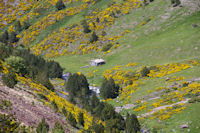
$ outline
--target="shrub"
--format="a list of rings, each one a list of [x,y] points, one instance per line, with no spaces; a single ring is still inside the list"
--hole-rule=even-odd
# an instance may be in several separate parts
[[[18,35],[14,32],[11,32],[9,38],[10,43],[13,43],[18,41],[20,39],[15,36]]]
[[[20,21],[16,21],[15,25],[15,29],[17,32],[18,33],[22,31],[22,27],[20,23]]]
[[[8,73],[3,75],[2,78],[4,84],[10,88],[14,88],[14,87],[17,83],[16,76],[14,72],[10,71]]]
[[[90,33],[91,31],[89,28],[89,27],[86,20],[83,20],[82,22],[83,28],[83,32],[86,33]]]
[[[173,7],[175,7],[181,4],[180,0],[171,0],[171,5],[172,3]]]
[[[185,87],[186,87],[190,84],[188,82],[184,82],[182,86]]]
[[[0,109],[4,110],[7,109],[9,109],[12,105],[12,103],[11,102],[6,100],[5,98],[5,100],[3,99],[1,100]]]
[[[7,30],[1,35],[0,40],[0,41],[7,44],[7,43],[9,39],[8,31]]]
[[[36,129],[36,132],[39,133],[48,133],[49,129],[49,125],[48,124],[45,120],[45,118],[42,119],[42,120],[38,125]]]
[[[39,98],[44,99],[42,100],[47,100],[46,96],[45,96],[42,94],[38,94]]]
[[[18,128],[20,124],[16,122],[16,119],[12,116],[14,115],[7,114],[9,115],[4,114],[0,114],[0,133],[11,133],[16,130],[18,129],[16,128]]]
[[[65,133],[63,128],[61,124],[57,121],[56,122],[52,131],[52,133]]]
[[[78,121],[79,125],[84,126],[84,117],[82,112],[80,112],[78,116]]]
[[[194,97],[192,98],[187,102],[192,103],[200,102],[200,97]]]
[[[30,23],[27,21],[26,20],[23,24],[23,29],[25,29],[25,30],[29,28],[30,27]]]
[[[77,122],[76,121],[76,120],[70,111],[67,116],[67,119],[72,126],[75,127],[76,127]]]
[[[67,112],[65,108],[63,106],[62,111],[62,112],[66,117],[67,113]]]
[[[104,31],[103,30],[101,34],[103,35],[101,36],[106,36],[108,34]]]
[[[5,61],[8,65],[12,67],[16,73],[24,75],[27,73],[27,69],[25,65],[25,60],[22,58],[18,56],[9,56],[9,57],[5,59]]]
[[[3,43],[0,43],[0,59],[3,60],[8,57],[9,57],[12,52],[13,46],[11,45],[7,45]]]
[[[102,49],[102,51],[106,52],[107,51],[113,46],[112,44],[109,44],[105,45]]]
[[[52,91],[54,91],[54,87],[51,83],[46,73],[45,72],[41,72],[37,74],[35,79],[37,83],[39,83],[43,85],[48,89]]]
[[[148,69],[145,65],[145,68],[144,66],[140,72],[142,77],[146,77],[150,72],[149,67]]]
[[[58,107],[54,99],[52,103],[51,103],[55,111],[58,112]]]
[[[92,130],[96,133],[104,133],[104,126],[101,124],[97,124],[94,122],[93,121]]]
[[[56,6],[57,10],[61,10],[65,8],[65,6],[62,0],[58,0],[56,4]]]
[[[91,38],[90,39],[90,43],[96,42],[98,39],[98,37],[95,32],[93,32]]]

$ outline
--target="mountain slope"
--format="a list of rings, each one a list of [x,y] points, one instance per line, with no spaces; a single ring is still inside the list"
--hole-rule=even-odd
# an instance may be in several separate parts
[[[13,47],[22,45],[29,48],[36,55],[44,57],[48,60],[55,60],[65,69],[64,72],[74,73],[81,72],[86,76],[91,86],[101,86],[102,82],[104,78],[113,78],[116,84],[120,86],[121,90],[119,96],[114,99],[108,99],[102,100],[113,105],[116,111],[125,117],[127,112],[136,114],[140,121],[142,129],[152,132],[200,132],[199,119],[197,111],[199,109],[200,75],[200,4],[198,0],[180,0],[181,4],[177,6],[173,5],[170,0],[153,0],[152,2],[140,0],[78,0],[64,1],[66,8],[62,10],[57,10],[55,6],[57,1],[51,0],[43,0],[35,2],[31,1],[26,3],[14,1],[19,8],[8,7],[8,4],[13,5],[11,1],[5,1],[0,5],[5,12],[1,17],[1,35],[6,29],[10,35],[15,30],[20,41],[13,43]],[[98,67],[89,65],[90,60],[98,58],[106,59],[106,64]],[[64,85],[64,80],[52,79],[52,83],[60,89]],[[29,27],[18,31],[16,27],[17,19],[24,28],[25,22],[29,23]],[[148,68],[148,72],[144,74],[144,68]],[[60,117],[51,112],[54,117]],[[51,96],[47,95],[52,103]],[[186,128],[180,128],[185,124]],[[58,104],[62,106],[59,100]],[[74,114],[77,118],[77,112]]]

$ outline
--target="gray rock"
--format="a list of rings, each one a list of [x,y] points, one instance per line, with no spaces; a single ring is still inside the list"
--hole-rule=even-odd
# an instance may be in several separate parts
[[[179,127],[181,128],[188,128],[190,126],[188,124],[184,124]]]
[[[197,26],[199,25],[195,24],[190,25],[194,28],[199,27]]]

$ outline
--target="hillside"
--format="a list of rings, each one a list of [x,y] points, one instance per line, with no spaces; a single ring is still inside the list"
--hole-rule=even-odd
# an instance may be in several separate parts
[[[62,79],[61,70],[64,73],[76,73],[79,75],[85,75],[90,86],[102,88],[105,80],[113,79],[115,84],[119,86],[119,95],[114,98],[104,98],[101,93],[98,98],[105,103],[111,104],[118,113],[126,120],[127,114],[136,114],[141,126],[141,132],[187,132],[196,133],[200,132],[200,118],[198,112],[200,105],[200,0],[176,0],[172,4],[173,0],[64,0],[60,10],[57,6],[58,0],[26,0],[24,1],[2,0],[0,4],[0,41],[8,46],[12,45],[10,54],[3,55],[4,49],[0,50],[0,60],[2,60],[2,75],[9,67],[5,62],[10,55],[19,56],[23,58],[28,62],[29,58],[24,56],[23,53],[13,50],[30,49],[30,52],[39,58],[37,62],[31,61],[32,55],[30,55],[30,63],[27,69],[31,71],[26,76],[18,74],[18,83],[14,89],[10,89],[1,84],[0,99],[6,99],[12,103],[12,108],[9,113],[0,109],[1,114],[16,114],[18,121],[23,123],[28,126],[36,127],[44,116],[51,129],[57,119],[65,128],[65,132],[78,132],[78,130],[84,132],[94,128],[93,121],[98,125],[102,124],[107,132],[107,121],[100,116],[96,115],[93,111],[81,105],[77,101],[73,103],[70,98],[71,92],[68,90],[69,84]],[[85,125],[76,127],[69,125],[62,110],[64,106],[68,113],[71,112],[77,122],[79,121],[79,114],[81,111],[84,115]],[[106,63],[100,66],[91,66],[90,61],[99,58],[104,59]],[[47,73],[48,81],[44,80],[39,76],[44,77],[43,71]],[[40,62],[40,58],[45,58],[47,65]],[[56,103],[58,107],[58,111],[56,111],[52,103]],[[55,90],[49,90],[50,84],[54,85]],[[4,48],[9,53],[10,48]],[[48,82],[48,85],[42,83],[43,81]],[[85,93],[83,89],[80,97]],[[31,120],[29,114],[33,115]],[[27,110],[22,114],[22,110]],[[120,129],[122,133],[126,131]],[[117,132],[117,130],[112,130],[112,132]],[[60,65],[56,64],[57,61]]]

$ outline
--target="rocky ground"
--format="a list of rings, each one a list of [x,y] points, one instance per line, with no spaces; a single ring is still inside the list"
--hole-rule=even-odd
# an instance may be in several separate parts
[[[65,130],[65,132],[70,132],[70,127],[67,123],[64,117],[57,113],[49,107],[45,106],[43,103],[38,101],[36,96],[30,92],[25,90],[29,90],[26,88],[22,88],[18,86],[13,89],[9,88],[5,86],[0,82],[0,101],[5,100],[10,101],[12,104],[10,108],[6,109],[0,109],[0,112],[6,114],[14,114],[18,121],[28,126],[36,127],[43,117],[45,118],[51,129],[52,128],[53,128],[56,121],[57,121],[63,125],[65,125],[67,126],[64,126]]]

